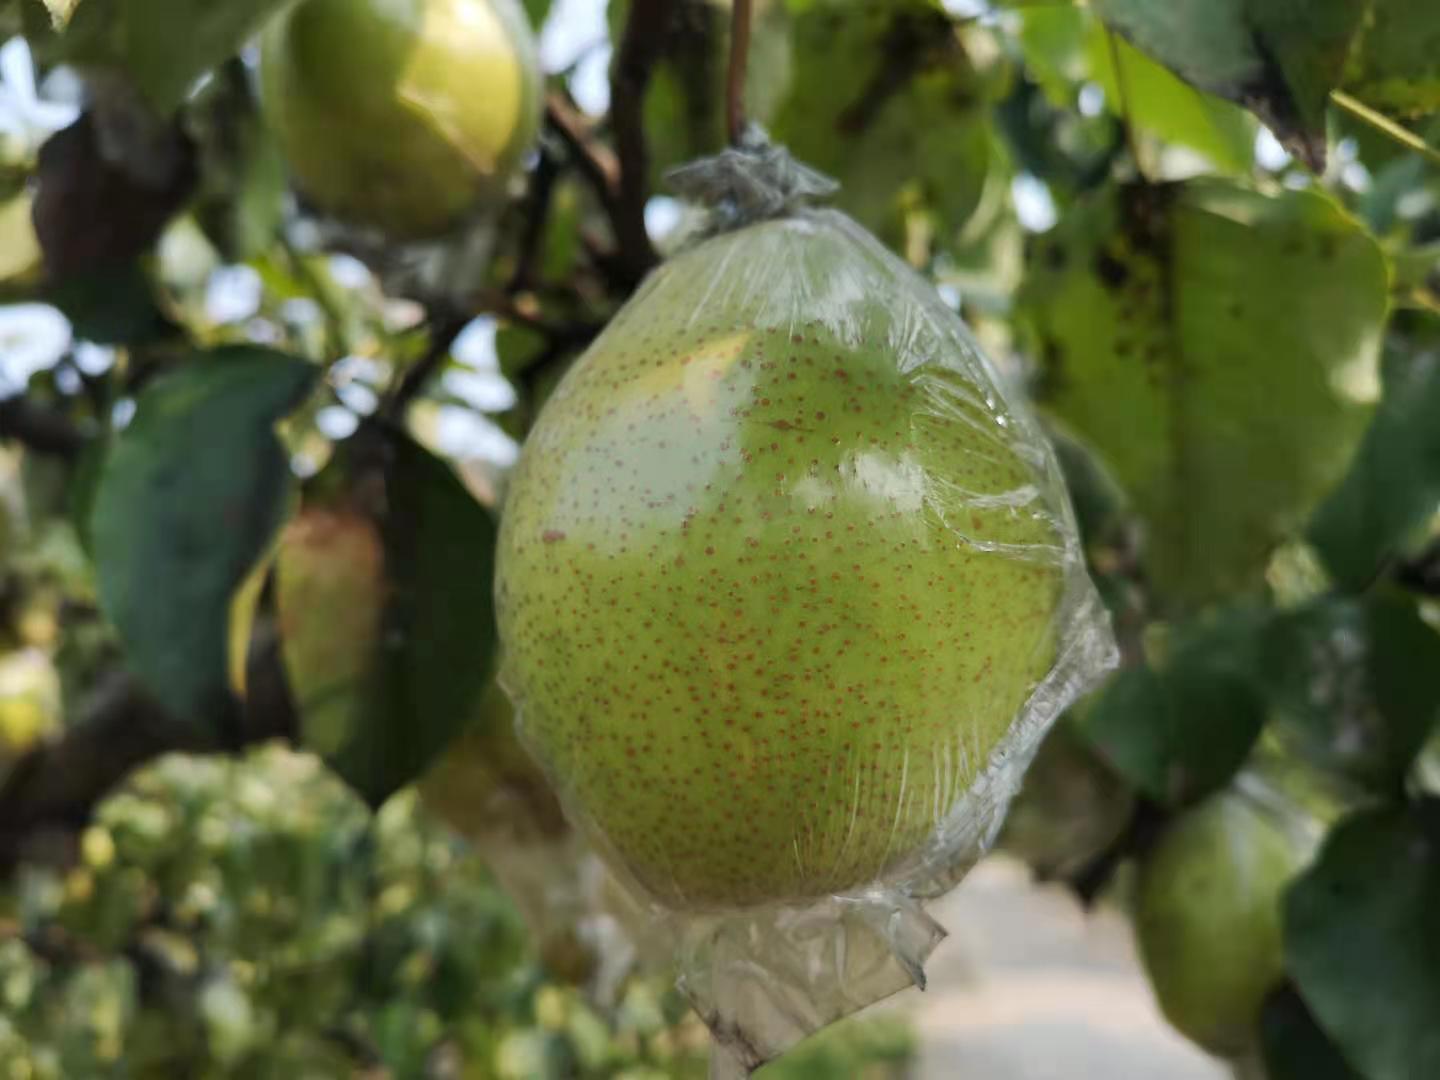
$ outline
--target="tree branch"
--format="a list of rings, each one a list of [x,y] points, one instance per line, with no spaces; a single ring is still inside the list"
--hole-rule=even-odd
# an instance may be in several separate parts
[[[574,163],[593,190],[610,222],[618,241],[622,231],[620,193],[621,165],[612,150],[596,139],[587,120],[563,93],[552,91],[547,95],[546,116],[548,124],[566,146]],[[598,266],[607,274],[613,274],[622,260],[619,255],[601,251],[588,242],[587,248]],[[627,289],[635,281],[621,281]],[[626,276],[627,271],[621,269],[620,277]]]
[[[42,408],[27,399],[24,393],[0,400],[0,440],[13,440],[36,452],[68,458],[74,458],[84,446],[85,436],[66,416]]]
[[[538,162],[533,172],[525,201],[523,227],[519,240],[519,250],[514,270],[506,288],[508,293],[522,292],[533,288],[539,279],[546,222],[549,216],[555,183],[559,172],[555,156],[542,144]]]
[[[644,213],[649,194],[649,156],[645,138],[643,110],[645,96],[653,69],[660,55],[674,0],[632,0],[628,20],[619,44],[611,83],[611,115],[620,167],[616,230],[624,265],[637,282],[658,260],[645,227]]]
[[[727,132],[731,144],[737,146],[741,143],[746,125],[744,95],[752,21],[752,0],[732,0],[731,44],[727,80],[726,99]]]
[[[430,341],[421,357],[408,367],[381,407],[380,415],[393,421],[400,421],[408,407],[449,357],[451,348],[462,330],[471,320],[471,316],[458,314],[442,314],[432,321]]]

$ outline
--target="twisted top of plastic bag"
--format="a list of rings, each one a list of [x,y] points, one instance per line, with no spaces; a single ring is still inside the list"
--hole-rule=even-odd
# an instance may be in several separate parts
[[[749,126],[739,146],[728,147],[720,153],[670,170],[664,179],[682,198],[709,208],[710,216],[706,234],[723,232],[791,212],[811,202],[824,199],[839,189],[836,181],[796,160],[785,147],[771,142],[763,129],[753,124]]]

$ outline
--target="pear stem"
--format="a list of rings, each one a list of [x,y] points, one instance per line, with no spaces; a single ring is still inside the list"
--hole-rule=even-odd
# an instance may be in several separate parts
[[[727,86],[726,110],[728,135],[732,145],[739,145],[743,139],[746,123],[744,104],[744,93],[752,20],[752,0],[733,0],[731,40]]]

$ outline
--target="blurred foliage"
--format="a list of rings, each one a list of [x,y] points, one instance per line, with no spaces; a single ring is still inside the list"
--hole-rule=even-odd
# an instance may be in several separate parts
[[[519,917],[477,856],[406,793],[374,816],[313,758],[271,745],[235,761],[171,755],[140,773],[99,807],[70,868],[27,865],[0,900],[0,1069],[5,1076],[66,1079],[101,1076],[333,1078],[382,1067],[394,1075],[507,1079],[705,1077],[705,1031],[662,977],[629,980],[608,1007],[598,1007],[539,968]],[[881,1018],[842,1025],[763,1074],[770,1080],[830,1080],[862,1075],[880,1080],[909,1058],[911,1039],[902,1021]]]
[[[570,67],[548,73],[550,121],[505,204],[430,242],[401,244],[328,218],[295,193],[256,96],[250,41],[278,4],[265,0],[0,0],[0,839],[0,1075],[18,1077],[703,1077],[707,1035],[662,975],[638,975],[577,929],[562,940],[606,955],[542,960],[525,846],[557,876],[580,877],[576,846],[499,814],[464,844],[420,811],[408,785],[439,756],[514,752],[483,726],[492,647],[489,544],[507,465],[546,398],[650,265],[695,225],[688,211],[646,199],[674,163],[721,146],[729,3],[680,0],[653,26],[630,20],[646,0],[609,3],[610,41],[574,42]],[[1155,850],[1264,771],[1281,802],[1325,808],[1320,853],[1282,889],[1283,968],[1226,1045],[1271,1079],[1428,1080],[1436,1074],[1440,843],[1434,808],[1440,789],[1440,338],[1440,9],[1427,0],[1023,3],[757,0],[748,114],[844,185],[835,200],[927,276],[1043,412],[1070,482],[1092,575],[1112,613],[1125,664],[1043,747],[1002,842],[1090,900],[1136,874],[1168,897],[1204,893],[1155,882]],[[768,1068],[773,1080],[903,1076],[913,1041],[901,1020],[843,1023]],[[260,707],[300,748],[160,759],[87,812],[105,754],[250,744]],[[597,69],[619,86],[643,74],[632,111],[607,112]],[[1176,904],[1176,934],[1241,934]],[[491,775],[536,783],[511,761]],[[552,4],[524,0],[537,26]],[[91,738],[104,754],[65,758]]]

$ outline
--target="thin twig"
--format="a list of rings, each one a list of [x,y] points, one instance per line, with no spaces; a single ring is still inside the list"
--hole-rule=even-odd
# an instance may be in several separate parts
[[[1118,37],[1113,30],[1106,28],[1105,35],[1115,77],[1117,95],[1125,138],[1141,182],[1149,183],[1149,178],[1141,152],[1133,120],[1129,98],[1128,89]]]
[[[518,292],[530,289],[537,283],[540,267],[544,235],[558,172],[557,162],[553,154],[542,147],[538,163],[533,171],[525,200],[523,228],[519,238],[519,254],[507,288],[508,292]]]
[[[620,162],[611,149],[596,139],[587,120],[563,93],[553,90],[547,97],[546,114],[550,127],[566,146],[572,159],[594,192],[611,225],[611,231],[617,238],[622,234],[624,213],[620,199]],[[623,292],[628,292],[638,279],[623,255],[582,225],[579,231],[579,238],[591,262],[609,282]]]
[[[644,129],[644,101],[654,67],[659,58],[672,14],[672,0],[632,0],[629,16],[618,48],[611,86],[611,114],[620,169],[615,227],[624,269],[636,283],[658,260],[645,226],[644,213],[649,194],[649,158]]]
[[[728,135],[732,145],[740,145],[746,126],[744,97],[752,21],[752,0],[733,0],[732,11],[731,43],[727,84],[726,110]]]
[[[1440,164],[1440,149],[1430,145],[1421,137],[1390,118],[1366,105],[1343,91],[1335,90],[1330,95],[1335,104],[1399,144],[1420,155],[1433,163]]]
[[[459,334],[471,320],[471,315],[439,314],[430,325],[430,340],[424,353],[408,367],[380,407],[379,414],[383,417],[397,422],[403,417],[409,405],[419,394],[430,379],[450,357],[450,350]]]
[[[613,201],[618,195],[620,171],[620,164],[611,149],[595,138],[589,122],[563,91],[553,90],[546,95],[546,118],[551,127],[566,145],[577,165],[603,202]]]

